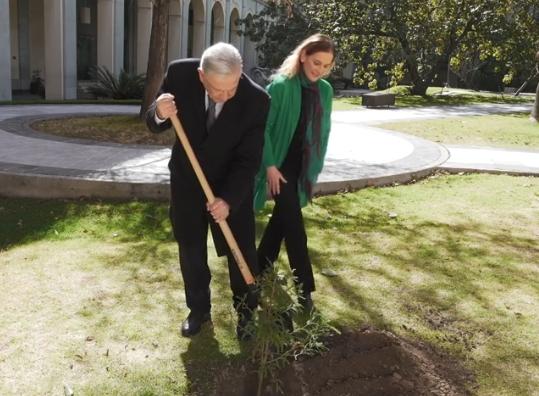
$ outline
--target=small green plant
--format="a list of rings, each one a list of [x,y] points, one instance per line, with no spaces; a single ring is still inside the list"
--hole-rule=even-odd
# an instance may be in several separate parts
[[[91,70],[92,78],[96,80],[96,84],[88,89],[90,92],[98,97],[117,99],[138,99],[142,98],[144,88],[145,76],[144,74],[133,74],[122,70],[117,77],[104,66],[99,66]]]
[[[258,324],[252,354],[252,360],[256,363],[258,380],[257,396],[261,396],[266,385],[273,392],[283,393],[282,385],[278,377],[278,371],[286,366],[293,360],[315,355],[328,349],[322,340],[333,333],[338,333],[338,329],[333,328],[315,309],[309,313],[303,313],[301,306],[297,301],[297,291],[295,285],[287,283],[284,276],[275,267],[268,271],[260,282],[260,288],[261,292],[260,303],[261,308],[258,312]],[[296,328],[292,329],[295,321]]]
[[[39,95],[40,97],[45,98],[45,89],[44,80],[41,78],[41,74],[40,70],[33,70],[29,89],[30,93]]]

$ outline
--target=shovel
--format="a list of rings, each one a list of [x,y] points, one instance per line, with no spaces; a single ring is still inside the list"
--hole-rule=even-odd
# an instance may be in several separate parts
[[[215,197],[192,148],[189,141],[177,116],[173,114],[170,118],[176,133],[183,147],[194,170],[200,184],[209,203],[212,203],[215,199]],[[248,286],[250,290],[255,288],[255,280],[251,272],[226,220],[225,220],[218,223],[245,282]]]

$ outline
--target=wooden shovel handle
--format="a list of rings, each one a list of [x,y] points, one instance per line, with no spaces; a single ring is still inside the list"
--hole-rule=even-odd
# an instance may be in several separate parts
[[[181,124],[177,116],[173,114],[170,118],[176,133],[185,151],[208,201],[211,203],[215,200],[215,197],[192,148]],[[232,254],[247,285],[254,285],[255,280],[243,256],[228,224],[226,220],[218,223],[226,240]]]

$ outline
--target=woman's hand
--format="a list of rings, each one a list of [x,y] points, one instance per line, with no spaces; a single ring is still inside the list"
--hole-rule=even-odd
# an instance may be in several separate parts
[[[286,179],[283,176],[276,166],[271,166],[267,168],[267,182],[268,186],[271,196],[280,195],[280,186],[281,180],[283,183],[287,183]]]

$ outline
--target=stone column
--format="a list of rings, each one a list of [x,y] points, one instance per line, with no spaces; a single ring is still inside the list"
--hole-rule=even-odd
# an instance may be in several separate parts
[[[211,43],[211,27],[213,22],[212,15],[214,0],[206,0],[205,3],[205,9],[206,11],[204,21],[204,40],[203,49],[207,48]],[[200,56],[200,53],[199,55],[196,56]]]
[[[3,56],[0,56],[0,100],[12,100],[11,74],[11,54],[10,31],[10,13],[9,0],[0,0],[0,48],[3,48]]]
[[[183,1],[181,7],[182,5],[181,28],[181,46],[180,57],[185,58],[187,57],[188,45],[188,39],[189,17],[189,5],[190,1]]]
[[[77,66],[76,61],[77,57],[76,42],[76,2],[69,0],[44,0],[44,25],[45,47],[45,86],[47,99],[74,99],[77,95]]]
[[[230,43],[231,43],[230,30],[231,5],[231,4],[230,0],[226,0],[226,1],[223,8],[224,14],[224,34],[223,41]]]
[[[104,66],[115,75],[118,76],[123,67],[124,39],[124,0],[98,0],[97,7],[97,62],[98,66]]]

